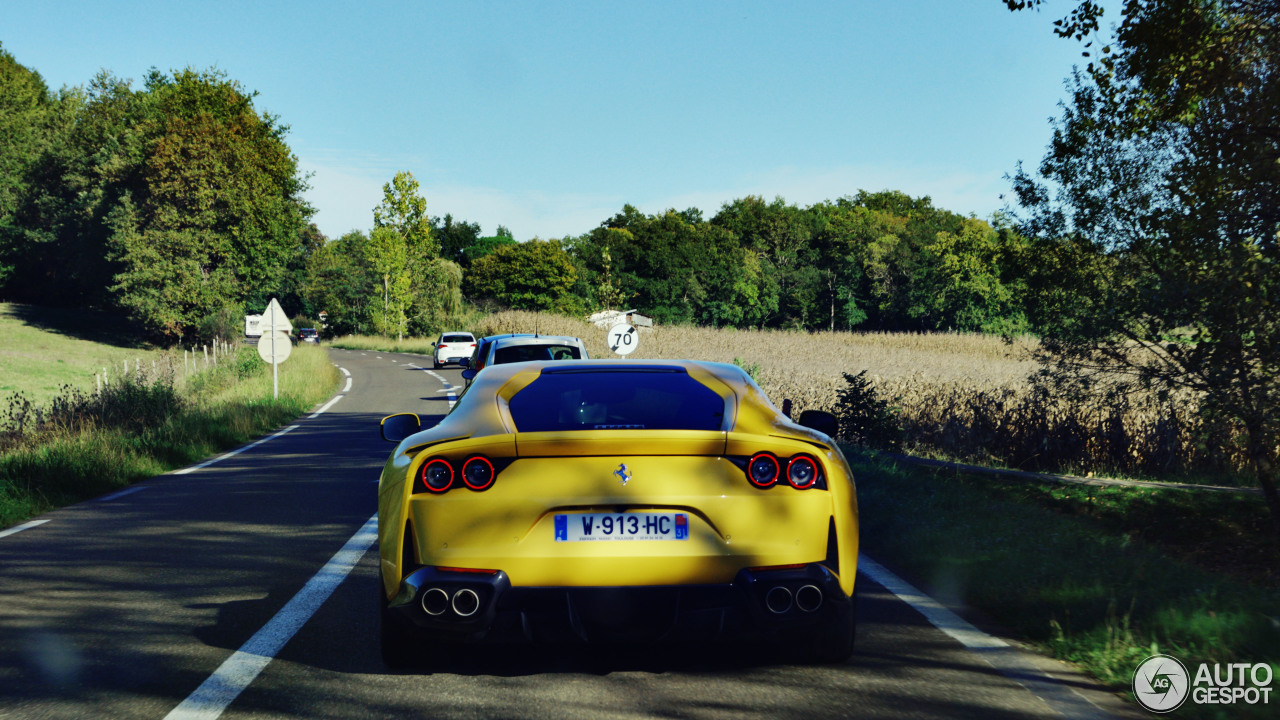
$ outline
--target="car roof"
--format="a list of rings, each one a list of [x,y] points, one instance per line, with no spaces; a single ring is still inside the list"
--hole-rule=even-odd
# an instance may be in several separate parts
[[[520,334],[512,334],[510,335],[498,336],[485,339],[492,341],[496,346],[504,347],[526,345],[553,345],[557,344],[570,345],[582,347],[583,343],[581,339],[571,336]]]

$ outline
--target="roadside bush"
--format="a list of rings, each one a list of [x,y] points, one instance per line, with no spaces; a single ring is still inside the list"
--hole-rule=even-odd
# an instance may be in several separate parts
[[[213,345],[216,339],[228,340],[242,336],[244,332],[244,313],[237,307],[224,307],[202,318],[196,325],[195,332],[194,344]]]
[[[872,381],[866,377],[868,371],[864,370],[856,375],[842,373],[847,387],[837,392],[836,415],[839,421],[840,435],[843,439],[868,448],[888,450],[897,450],[902,446],[903,434],[896,408],[891,407],[888,400],[881,398]]]

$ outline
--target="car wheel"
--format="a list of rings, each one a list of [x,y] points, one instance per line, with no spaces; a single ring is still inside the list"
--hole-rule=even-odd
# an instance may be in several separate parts
[[[808,635],[803,651],[806,658],[811,664],[833,664],[842,663],[848,659],[853,652],[856,634],[856,594],[846,610],[840,612],[834,620],[817,628]]]
[[[438,360],[433,359],[433,363],[434,369],[439,369],[443,366],[442,365]]]
[[[380,605],[380,639],[381,655],[384,663],[388,668],[397,669],[412,666],[418,658],[419,645],[414,642],[414,634],[390,613],[389,602],[385,596],[381,582],[378,583],[378,590]]]

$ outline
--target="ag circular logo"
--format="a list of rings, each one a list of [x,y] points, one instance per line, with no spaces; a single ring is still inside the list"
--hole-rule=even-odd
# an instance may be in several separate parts
[[[1185,702],[1189,693],[1189,675],[1184,665],[1174,657],[1167,655],[1154,655],[1143,661],[1135,671],[1132,682],[1133,691],[1139,703],[1148,710],[1155,713],[1166,713],[1175,710]]]

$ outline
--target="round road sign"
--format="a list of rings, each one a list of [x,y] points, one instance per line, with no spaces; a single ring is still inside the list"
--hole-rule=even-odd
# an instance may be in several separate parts
[[[292,342],[289,335],[283,332],[275,332],[274,364],[283,363],[289,356],[292,348]],[[269,364],[273,362],[272,334],[265,331],[257,344],[258,353],[263,360]]]
[[[607,343],[612,351],[616,354],[622,356],[628,355],[637,348],[639,335],[635,327],[627,323],[619,323],[609,329],[607,337]]]

